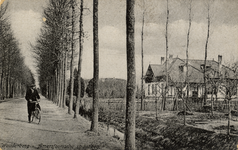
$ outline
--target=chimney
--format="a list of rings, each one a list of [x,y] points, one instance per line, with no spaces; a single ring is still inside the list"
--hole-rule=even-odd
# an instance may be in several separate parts
[[[221,74],[222,60],[222,55],[218,55],[218,68],[219,78]]]
[[[164,64],[164,60],[165,61],[163,56],[162,58],[161,56],[161,64]]]

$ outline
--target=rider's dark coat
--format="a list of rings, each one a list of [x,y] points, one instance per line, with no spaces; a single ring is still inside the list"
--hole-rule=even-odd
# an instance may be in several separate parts
[[[26,93],[25,99],[27,100],[28,114],[28,119],[30,122],[31,112],[35,110],[35,103],[31,103],[30,100],[34,101],[38,101],[36,100],[41,98],[40,97],[37,91],[38,90],[32,89],[28,89]]]
[[[29,102],[30,98],[32,101],[38,101],[36,100],[41,98],[40,97],[36,89],[28,89],[26,93],[25,99]]]

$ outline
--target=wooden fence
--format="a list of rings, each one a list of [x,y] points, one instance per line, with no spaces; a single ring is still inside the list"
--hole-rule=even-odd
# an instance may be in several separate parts
[[[121,111],[125,110],[125,99],[100,99],[99,104],[99,109],[109,109],[114,110]],[[174,101],[170,99],[169,98],[166,102],[166,110],[172,111],[173,110],[179,110],[177,111],[183,110],[183,102],[182,100],[178,100],[177,103],[177,108],[178,109],[174,108]],[[155,111],[156,109],[156,104],[155,100],[145,100],[143,104],[144,111]],[[228,107],[227,102],[223,100],[224,101],[215,101],[214,104],[214,110],[225,111],[227,111]],[[197,102],[192,101],[188,101],[186,104],[191,111],[197,111],[201,109],[202,107],[202,103],[197,101]],[[84,107],[87,109],[91,109],[92,105],[92,99],[88,99],[88,98],[84,100]],[[237,100],[233,100],[230,102],[231,110],[238,110],[238,102]],[[140,111],[141,109],[141,103],[138,99],[136,102],[136,110]],[[157,109],[160,110],[161,108],[162,101],[160,98],[157,102]],[[207,105],[210,105],[211,101],[207,100]]]

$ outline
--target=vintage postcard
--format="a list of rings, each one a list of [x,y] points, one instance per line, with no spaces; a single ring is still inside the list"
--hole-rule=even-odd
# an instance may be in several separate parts
[[[188,150],[212,149],[217,150],[229,149],[238,150],[238,0],[232,0],[69,0],[0,0],[0,150],[49,149],[69,150],[73,149],[132,150],[165,150],[169,149]]]

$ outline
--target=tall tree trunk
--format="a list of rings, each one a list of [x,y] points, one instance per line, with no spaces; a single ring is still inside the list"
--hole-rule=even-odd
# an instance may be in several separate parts
[[[98,105],[99,101],[98,96],[98,91],[99,73],[99,47],[98,30],[98,0],[93,0],[93,36],[94,54],[94,65],[93,82],[93,111],[91,127],[91,131],[98,132]]]
[[[64,90],[65,84],[64,71],[64,53],[62,57],[63,57],[62,60],[63,58],[62,63],[61,76],[61,100],[62,98],[61,103],[61,107],[64,108],[64,101],[65,103],[64,99],[65,101],[64,97],[65,96],[64,93],[65,88]]]
[[[57,65],[56,78],[56,96],[57,104],[60,108],[60,64]]]
[[[66,103],[67,88],[66,74],[67,66],[67,52],[68,50],[65,51],[64,60],[64,89],[63,104],[63,109],[65,107]],[[67,37],[66,38],[67,40]]]
[[[11,48],[9,48],[8,57],[8,68],[7,73],[6,84],[7,82],[6,87],[6,97],[9,98],[10,98],[10,77],[11,79],[10,71],[11,57],[10,56],[11,52]]]
[[[0,81],[1,94],[0,94],[0,99],[3,99],[4,93],[3,91],[5,91],[3,90],[3,76],[4,76],[4,70],[3,70],[3,65],[2,64],[1,81]],[[2,63],[3,64],[3,63]]]
[[[48,79],[47,84],[47,98],[50,99],[50,81]]]
[[[57,103],[57,84],[58,86],[57,79],[57,70],[55,70],[54,81],[54,96],[53,94],[54,103],[58,104]]]
[[[206,68],[207,54],[207,50],[209,37],[210,27],[210,17],[209,13],[210,9],[210,4],[208,4],[208,14],[207,18],[208,20],[208,24],[207,37],[205,47],[205,53],[204,68],[204,74],[203,72],[204,78],[203,76],[204,80],[204,105],[206,105],[207,95],[207,88],[205,87],[207,87],[206,72]]]
[[[214,94],[214,90],[216,90],[212,88],[211,101],[211,113],[213,117],[213,110],[214,100],[213,96]]]
[[[72,10],[72,17],[71,15],[72,23],[71,21],[72,28],[71,35],[72,33],[71,42],[71,55],[70,70],[70,82],[71,80],[70,89],[69,104],[68,110],[68,113],[71,114],[72,114],[73,102],[73,95],[74,79],[73,69],[74,55],[74,36],[75,26],[74,21],[75,13],[74,2],[73,4],[74,0],[71,0]]]
[[[230,106],[231,94],[229,90],[228,99],[227,97],[228,105],[228,123],[227,134],[230,135],[230,127],[231,113]]]
[[[189,86],[188,71],[188,61],[189,57],[188,55],[189,43],[189,39],[191,24],[191,2],[193,1],[190,1],[189,6],[189,26],[187,34],[187,40],[186,55],[186,80],[187,92],[187,96],[184,102],[185,104],[186,105],[187,100],[188,102],[189,94]],[[186,125],[186,106],[184,108],[184,125]]]
[[[144,59],[143,44],[143,40],[144,36],[143,38],[144,32],[144,19],[145,11],[143,11],[142,27],[141,36],[141,58],[142,56],[141,61],[142,72],[141,77],[141,110],[143,110],[143,100],[144,92],[143,81],[144,69],[144,65],[143,67],[144,61],[143,63]]]
[[[60,94],[59,92],[60,96],[60,107],[63,107],[63,99],[64,93],[63,92],[64,84],[63,71],[64,65],[63,58],[64,60],[63,54],[62,52],[61,56],[60,67]]]
[[[54,87],[54,84],[53,77],[51,77],[52,81],[50,83],[50,89],[49,87],[50,95],[50,101],[51,99],[54,103],[53,98],[53,93],[54,89],[53,91]]]
[[[67,82],[66,78],[67,66],[68,62],[67,64],[68,60],[67,61],[68,56],[68,44],[69,40],[68,37],[69,39],[68,33],[69,32],[65,31],[66,32],[65,39],[66,37],[65,45],[64,60],[64,72],[63,70],[64,74],[63,72],[64,76],[63,74],[64,80],[64,89],[63,94],[64,92],[63,101],[63,107],[65,107],[66,103],[67,89]],[[67,21],[66,19],[65,24],[68,24],[67,23]],[[66,29],[67,27],[67,25],[66,25]],[[67,16],[66,18],[67,20]]]
[[[131,1],[127,1],[126,14],[126,24],[127,44],[127,85],[126,104],[126,112],[125,131],[125,150],[135,150],[135,112],[136,114],[135,107],[135,100],[136,80],[135,61],[135,42],[134,35],[135,25],[134,8],[135,0],[129,0]]]
[[[61,67],[61,59],[59,63],[60,63],[59,66],[60,66],[59,71],[59,86],[58,93],[59,103],[59,107],[62,107],[62,90],[61,92],[62,88],[62,79],[61,75],[62,75]]]
[[[6,98],[9,98],[9,75],[7,73],[6,82]]]
[[[0,54],[1,61],[0,59],[1,65],[1,70],[0,85],[0,101],[2,98],[3,92],[2,83],[3,77],[2,79],[3,75],[3,59],[4,61],[3,56],[3,52],[4,54],[3,50],[0,50],[0,52],[1,56]],[[2,16],[2,6],[1,4],[0,11],[0,16]],[[2,21],[0,21],[0,29],[2,32]],[[2,48],[2,42],[0,42],[0,48]]]
[[[4,71],[5,69],[4,75],[5,73],[4,78],[4,86],[3,84],[4,92],[4,97],[7,98],[7,87],[6,89],[7,85],[7,76],[8,78],[7,73],[7,66],[5,63],[5,67]],[[7,62],[7,59],[6,60]]]
[[[15,94],[14,91],[15,93],[14,88],[15,84],[14,83],[16,82],[12,82],[11,87],[11,96],[13,99]]]
[[[77,74],[78,80],[78,92],[77,97],[76,108],[74,116],[74,118],[77,118],[79,113],[79,106],[80,108],[79,104],[81,104],[81,69],[82,59],[83,43],[83,0],[81,0],[80,11],[79,27],[79,53],[78,68],[78,76]]]
[[[177,105],[178,101],[178,90],[177,87],[174,91],[175,93],[174,102],[173,111],[177,111],[178,109],[178,103]]]
[[[164,99],[165,95],[164,92],[165,94],[164,89],[164,85],[163,83],[161,87],[162,91],[162,96],[161,109],[163,112],[164,105],[164,101],[165,97]]]
[[[165,66],[166,70],[165,68],[166,72],[166,83],[164,95],[163,105],[163,109],[161,110],[165,110],[166,108],[166,98],[168,97],[166,97],[168,89],[168,75],[169,77],[168,72],[168,62],[169,64],[168,59],[168,27],[169,15],[168,0],[167,1],[167,13],[166,28],[166,36],[165,34],[166,42],[166,68]]]

